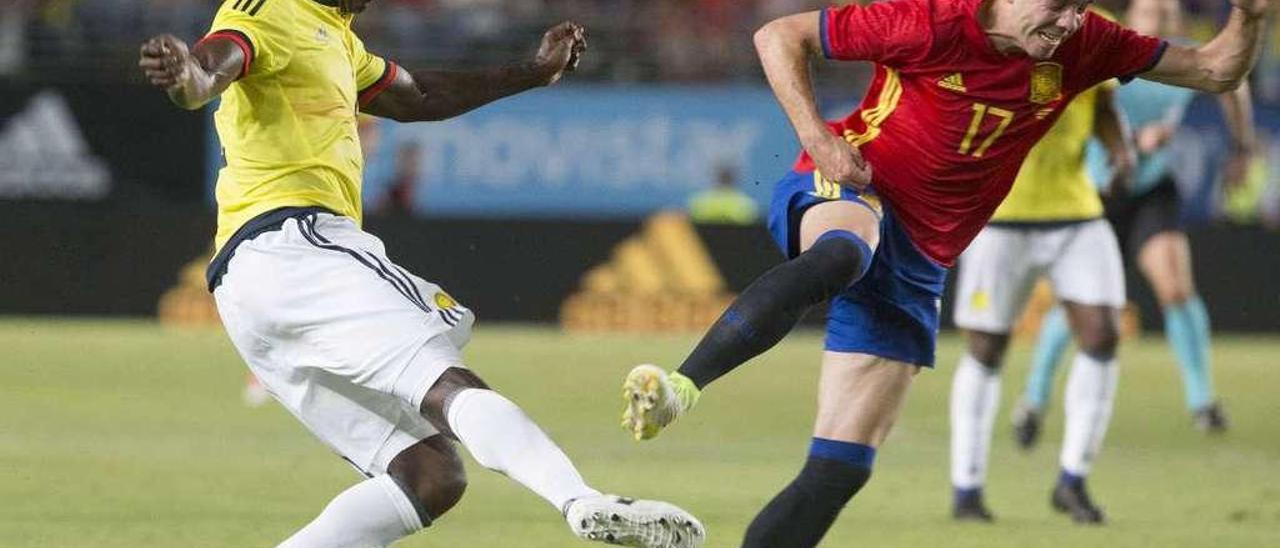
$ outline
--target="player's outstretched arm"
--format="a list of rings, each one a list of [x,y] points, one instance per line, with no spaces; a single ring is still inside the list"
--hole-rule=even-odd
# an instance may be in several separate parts
[[[404,122],[445,120],[462,114],[496,100],[534,88],[554,84],[567,72],[573,70],[586,47],[584,27],[572,22],[564,22],[551,28],[544,35],[539,49],[533,60],[505,66],[468,71],[423,70],[411,71],[400,71],[390,85],[361,109],[367,113]]]
[[[1102,85],[1097,92],[1093,132],[1106,151],[1113,178],[1107,188],[1112,195],[1123,195],[1127,188],[1136,166],[1136,154],[1127,120],[1116,104],[1114,90]]]
[[[1223,110],[1224,119],[1230,135],[1229,152],[1223,166],[1223,182],[1230,188],[1238,187],[1244,182],[1256,145],[1256,139],[1252,105],[1249,86],[1246,82],[1236,89],[1218,96],[1219,102]]]
[[[840,184],[860,188],[870,184],[870,169],[856,149],[841,138],[832,134],[819,112],[814,95],[809,68],[810,58],[821,54],[820,19],[824,13],[815,11],[783,17],[768,23],[755,33],[754,42],[766,76],[779,102],[792,124],[802,145],[812,158],[824,177]]]
[[[199,43],[191,51],[183,40],[169,34],[163,34],[146,40],[141,46],[139,65],[151,84],[165,89],[171,101],[182,108],[192,110],[200,108],[222,93],[234,81],[241,75],[245,60],[243,50],[232,41],[224,39],[207,40]]]
[[[1269,8],[1269,0],[1231,0],[1233,6],[1226,24],[1212,40],[1196,48],[1192,48],[1170,45],[1158,63],[1151,70],[1140,75],[1144,79],[1215,93],[1222,93],[1236,89],[1243,81],[1253,66],[1259,52],[1265,16]]]

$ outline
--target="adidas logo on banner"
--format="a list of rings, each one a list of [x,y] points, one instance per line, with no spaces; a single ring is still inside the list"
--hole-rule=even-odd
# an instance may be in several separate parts
[[[111,176],[105,162],[94,156],[87,146],[71,111],[62,97],[54,91],[42,91],[30,99],[25,109],[12,117],[0,131],[0,199],[49,199],[96,200],[106,197],[111,188]]]
[[[561,308],[561,326],[570,331],[689,331],[706,329],[725,310],[733,298],[704,244],[685,215],[674,212],[657,213],[646,221],[640,233],[618,244],[610,260],[589,270],[584,276],[579,290],[564,301]]]
[[[961,73],[957,72],[949,75],[939,80],[937,84],[942,88],[958,92],[967,92],[963,80]]]

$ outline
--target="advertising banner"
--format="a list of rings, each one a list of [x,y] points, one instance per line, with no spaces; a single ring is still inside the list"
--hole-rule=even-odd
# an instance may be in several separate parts
[[[636,218],[660,208],[683,207],[691,194],[710,186],[718,170],[734,172],[740,189],[765,206],[773,184],[792,164],[799,148],[789,125],[768,89],[720,87],[697,88],[565,87],[540,90],[490,105],[459,118],[441,123],[401,124],[385,120],[367,121],[361,133],[367,156],[365,202],[371,211],[398,209],[433,216],[496,217],[595,217]]]

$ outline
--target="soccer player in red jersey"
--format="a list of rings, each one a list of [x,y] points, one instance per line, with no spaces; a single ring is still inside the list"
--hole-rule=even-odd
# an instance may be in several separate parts
[[[933,364],[939,301],[947,268],[976,235],[1009,190],[1028,151],[1051,126],[1074,95],[1110,78],[1142,78],[1218,93],[1240,85],[1255,61],[1267,0],[1234,0],[1230,17],[1216,38],[1194,49],[1140,35],[1086,11],[1090,0],[892,0],[864,6],[852,5],[779,18],[756,32],[755,41],[766,75],[806,152],[776,187],[769,223],[772,233],[789,260],[762,275],[738,297],[675,373],[644,365],[632,370],[623,386],[628,403],[623,422],[639,438],[650,438],[694,404],[704,386],[779,342],[809,307],[831,298],[813,438],[808,459],[797,478],[767,505],[747,529],[745,547],[815,546],[847,502],[868,480],[876,451],[890,431],[915,373]],[[877,74],[861,106],[844,120],[828,124],[819,115],[808,71],[809,57],[819,54],[835,59],[873,61]]]

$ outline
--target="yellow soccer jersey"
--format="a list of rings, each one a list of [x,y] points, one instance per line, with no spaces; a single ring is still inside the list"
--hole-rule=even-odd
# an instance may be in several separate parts
[[[218,227],[214,245],[219,250],[244,223],[265,212],[287,206],[319,206],[361,222],[361,188],[363,161],[357,130],[357,110],[394,79],[397,66],[369,53],[350,27],[352,17],[315,0],[224,0],[205,39],[222,38],[233,40],[244,50],[246,59],[241,77],[224,92],[215,119],[225,161],[217,180]]]
[[[1059,119],[1044,137],[1030,152],[1023,164],[1009,194],[995,212],[991,222],[1029,223],[1084,220],[1102,217],[1103,207],[1095,188],[1086,171],[1085,152],[1093,131],[1098,94],[1098,89],[1094,88],[1078,95],[1068,106]]]

